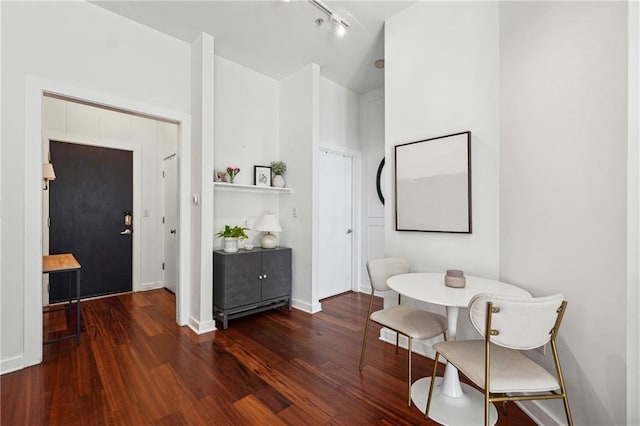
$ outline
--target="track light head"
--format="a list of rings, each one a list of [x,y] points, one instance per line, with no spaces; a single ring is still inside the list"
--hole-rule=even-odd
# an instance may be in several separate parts
[[[335,13],[327,6],[319,0],[309,0],[311,3],[327,15],[330,22],[335,25],[336,34],[340,37],[344,36],[348,27],[351,26],[343,18]],[[323,21],[320,18],[316,19],[316,24],[320,26]]]

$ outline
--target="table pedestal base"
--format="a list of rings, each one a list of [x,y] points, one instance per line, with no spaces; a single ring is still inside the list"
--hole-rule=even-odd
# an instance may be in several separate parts
[[[440,389],[441,377],[437,377],[430,408],[429,417],[430,418],[444,425],[470,425],[484,425],[484,395],[480,392],[467,384],[461,383],[464,394],[460,397],[455,398],[444,395]],[[426,411],[426,405],[431,378],[422,378],[413,383],[411,390],[411,398],[416,407],[423,413]],[[494,405],[490,403],[490,424],[493,425],[497,422],[498,416],[497,411]]]

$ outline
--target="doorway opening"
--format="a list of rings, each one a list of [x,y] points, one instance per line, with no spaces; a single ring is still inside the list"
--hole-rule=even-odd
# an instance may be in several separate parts
[[[323,299],[353,290],[356,275],[355,260],[355,248],[358,244],[355,229],[356,218],[354,198],[355,191],[355,161],[354,157],[346,153],[321,148],[319,156],[319,176],[321,176],[319,187],[319,207],[318,224],[319,228],[318,263],[319,285],[318,298]]]
[[[162,226],[163,244],[163,259],[162,266],[164,287],[173,293],[176,294],[177,277],[178,241],[177,237],[178,217],[177,176],[177,155],[173,154],[163,159],[162,178],[163,176],[163,207]]]
[[[24,328],[23,355],[13,363],[11,369],[19,369],[42,362],[43,319],[42,310],[42,263],[44,235],[42,224],[45,220],[43,199],[42,168],[47,156],[43,144],[52,138],[74,143],[78,135],[57,138],[63,132],[59,128],[48,134],[43,130],[46,124],[42,109],[46,98],[64,99],[78,104],[89,105],[102,109],[106,113],[117,112],[134,117],[143,117],[171,124],[177,127],[178,183],[179,203],[179,227],[188,231],[178,234],[179,243],[178,256],[178,279],[176,297],[176,321],[181,327],[188,324],[190,300],[190,258],[188,249],[191,245],[191,230],[190,199],[186,196],[190,191],[191,140],[190,131],[191,120],[188,114],[132,99],[119,97],[66,83],[28,76],[26,80],[25,113],[25,155],[27,159],[25,166],[25,213],[24,276]],[[134,279],[136,275],[136,255],[141,251],[136,249],[136,233],[134,233]],[[134,213],[142,208],[134,196]],[[134,188],[139,177],[134,174]],[[134,148],[134,165],[137,160]]]

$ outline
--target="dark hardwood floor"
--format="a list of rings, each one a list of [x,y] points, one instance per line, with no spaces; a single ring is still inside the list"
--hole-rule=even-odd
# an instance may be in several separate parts
[[[198,336],[189,329],[175,325],[175,296],[166,290],[155,290],[87,301],[83,303],[83,329],[81,346],[75,347],[75,339],[44,346],[43,364],[1,376],[1,425],[8,425],[174,425],[329,424],[344,425],[380,424],[385,425],[430,424],[417,409],[406,405],[406,351],[376,340],[380,327],[371,326],[364,370],[360,374],[358,366],[368,295],[349,293],[323,301],[323,311],[314,315],[282,309],[231,321],[229,328]],[[45,316],[45,339],[75,330],[73,312],[60,311]],[[514,404],[508,404],[507,416],[500,410],[498,425],[534,425]],[[414,378],[430,374],[433,360],[416,355],[414,359]]]

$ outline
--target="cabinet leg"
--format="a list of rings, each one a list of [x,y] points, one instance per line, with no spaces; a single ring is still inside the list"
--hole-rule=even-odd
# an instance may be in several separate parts
[[[228,327],[228,319],[227,315],[223,315],[223,328],[225,331]]]

